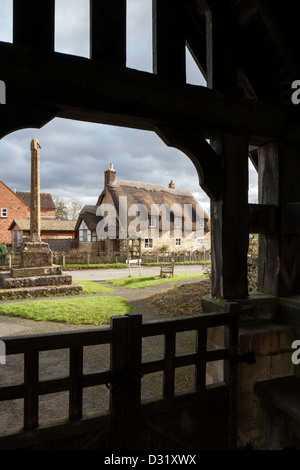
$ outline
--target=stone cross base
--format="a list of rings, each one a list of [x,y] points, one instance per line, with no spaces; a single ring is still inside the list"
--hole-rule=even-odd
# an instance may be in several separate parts
[[[53,262],[53,255],[48,243],[43,242],[39,241],[40,242],[33,242],[32,241],[24,243],[23,248],[21,255],[21,267],[23,268],[52,266]]]

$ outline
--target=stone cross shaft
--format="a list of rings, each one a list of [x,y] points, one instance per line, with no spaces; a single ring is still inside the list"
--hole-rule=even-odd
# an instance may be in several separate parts
[[[32,138],[31,145],[31,203],[30,226],[30,242],[41,242],[40,233],[40,156],[39,152],[40,146],[38,140]]]

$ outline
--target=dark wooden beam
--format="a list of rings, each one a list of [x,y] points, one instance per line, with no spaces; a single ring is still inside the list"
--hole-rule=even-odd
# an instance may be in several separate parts
[[[155,75],[105,63],[59,53],[42,53],[38,50],[24,48],[5,43],[0,43],[0,62],[1,78],[6,84],[6,103],[10,104],[44,106],[58,109],[57,117],[97,123],[109,124],[148,130],[154,130],[160,125],[193,127],[199,129],[199,133],[208,139],[221,132],[245,135],[254,146],[282,136],[286,127],[300,121],[297,106],[285,107],[249,100],[242,97],[220,92],[203,87],[183,84],[171,81],[161,80]]]
[[[41,128],[55,117],[58,111],[58,109],[47,106],[27,105],[8,105],[0,106],[0,134],[1,138],[12,132],[12,130],[18,130],[28,128]]]
[[[153,72],[161,78],[169,80],[176,80],[185,82],[186,76],[185,43],[185,34],[183,17],[184,13],[183,4],[182,0],[153,0]]]
[[[125,66],[126,64],[126,0],[90,0],[90,58],[97,60],[102,60],[108,63],[112,63]]]
[[[270,205],[262,204],[248,204],[249,212],[249,233],[268,234],[274,233],[278,230],[279,226],[278,211],[278,207]]]
[[[174,127],[160,126],[156,128],[156,132],[165,143],[180,150],[190,158],[196,168],[199,178],[199,183],[201,187],[211,199],[217,200],[220,196],[222,172],[221,163],[221,158],[217,155],[209,144],[201,135],[197,130],[185,127]]]
[[[54,44],[55,4],[55,0],[13,0],[13,43],[17,45],[22,45],[46,50],[50,51],[54,51]]]
[[[221,157],[223,170],[222,181],[222,189],[221,198],[216,201],[211,201],[212,224],[211,229],[212,253],[212,275],[211,284],[213,296],[219,296],[225,299],[236,299],[248,297],[247,258],[249,239],[248,208],[248,143],[246,137],[223,134],[213,140],[212,145],[216,152]]]
[[[292,77],[296,80],[299,75],[299,62],[297,62],[287,41],[285,35],[282,31],[282,25],[278,23],[278,22],[272,11],[273,4],[277,2],[272,2],[272,8],[270,8],[270,4],[265,0],[253,0],[261,17],[269,33],[280,56],[287,66],[288,67]]]

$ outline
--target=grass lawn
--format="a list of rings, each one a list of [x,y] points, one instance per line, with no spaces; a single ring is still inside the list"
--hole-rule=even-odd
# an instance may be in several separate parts
[[[197,273],[193,273],[195,274],[175,275],[169,278],[162,278],[155,276],[126,277],[126,278],[115,279],[108,281],[108,282],[117,287],[122,287],[130,289],[139,289],[165,283],[173,283],[175,287],[177,282],[182,280],[198,278],[205,277],[207,274]]]
[[[84,281],[80,280],[78,281],[74,281],[78,284],[82,285],[84,288],[84,294],[98,294],[114,292],[114,289],[108,287],[97,283],[98,282],[90,281]]]
[[[116,296],[93,297],[47,300],[29,301],[0,304],[0,315],[12,316],[39,321],[50,321],[64,323],[88,325],[102,325],[109,324],[111,316],[122,315],[135,312],[135,308],[126,299]]]

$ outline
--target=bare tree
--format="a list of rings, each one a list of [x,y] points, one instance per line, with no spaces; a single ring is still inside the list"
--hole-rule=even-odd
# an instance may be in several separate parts
[[[74,199],[73,199],[68,202],[67,202],[62,198],[54,197],[54,201],[56,208],[56,218],[59,220],[77,220],[78,217],[83,205],[80,200]]]

